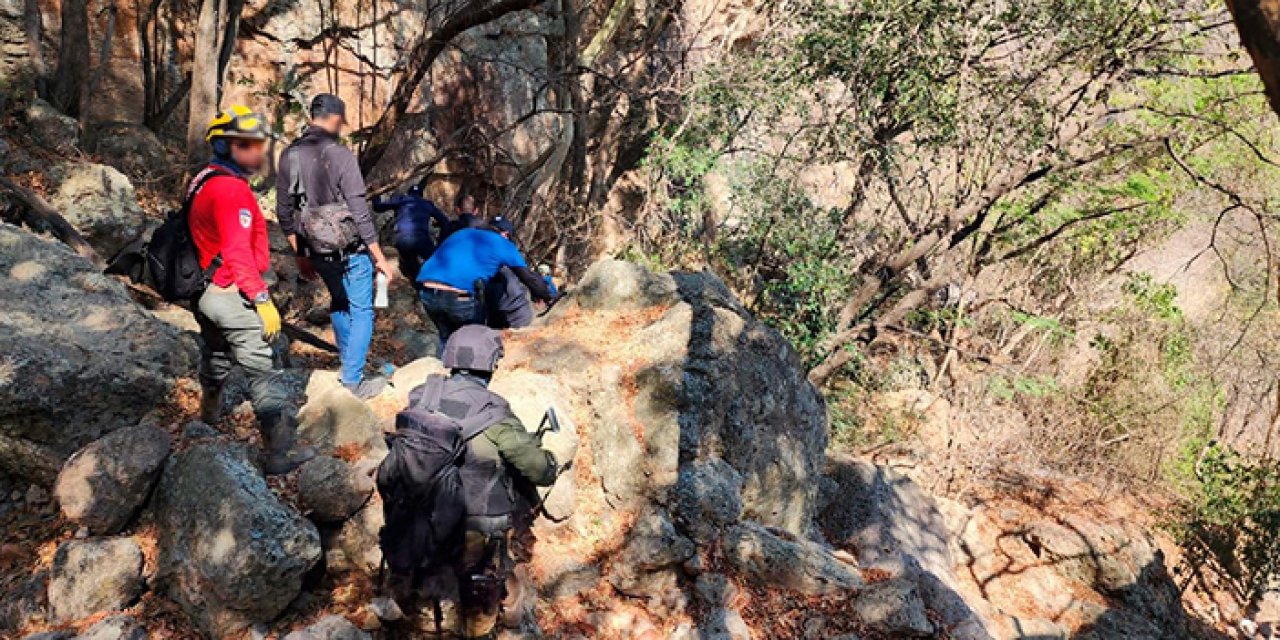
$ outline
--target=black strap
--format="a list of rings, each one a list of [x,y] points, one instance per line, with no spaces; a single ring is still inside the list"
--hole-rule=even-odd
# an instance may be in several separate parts
[[[181,207],[180,214],[187,221],[188,229],[190,224],[189,220],[190,212],[196,197],[205,185],[214,178],[223,176],[230,177],[237,177],[230,173],[216,168],[208,167],[198,176],[195,183],[188,193]],[[212,258],[209,266],[203,270],[202,275],[207,283],[224,263],[220,252]]]

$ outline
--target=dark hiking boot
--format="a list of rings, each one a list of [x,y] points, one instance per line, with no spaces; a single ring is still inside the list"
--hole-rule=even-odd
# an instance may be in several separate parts
[[[202,394],[200,406],[200,420],[206,424],[213,426],[221,419],[222,407],[224,398],[223,389],[223,385],[208,385],[202,384]]]
[[[358,398],[362,400],[368,400],[376,397],[381,394],[387,385],[387,378],[380,376],[376,376],[363,379],[358,383],[352,384],[344,383],[344,387],[346,388]]]
[[[263,439],[262,467],[265,475],[281,475],[289,472],[318,455],[313,447],[296,446],[296,420],[291,416],[283,414],[276,415],[263,417],[260,421],[260,429]]]

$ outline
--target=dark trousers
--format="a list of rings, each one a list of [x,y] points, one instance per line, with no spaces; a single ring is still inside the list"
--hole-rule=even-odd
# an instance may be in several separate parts
[[[449,337],[463,326],[485,323],[485,308],[474,296],[463,296],[456,293],[430,288],[424,288],[420,295],[424,310],[436,326],[440,341],[439,354],[443,356],[444,348]]]

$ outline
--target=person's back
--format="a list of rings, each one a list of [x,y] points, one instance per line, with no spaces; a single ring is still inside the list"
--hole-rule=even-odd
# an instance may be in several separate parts
[[[410,406],[446,415],[462,427],[463,434],[475,434],[467,440],[458,470],[466,509],[460,550],[447,557],[421,559],[419,566],[451,565],[457,581],[462,615],[462,637],[488,637],[494,630],[512,564],[508,547],[514,516],[518,508],[528,508],[528,503],[519,501],[515,482],[518,477],[535,486],[551,486],[555,481],[562,466],[556,454],[542,448],[539,437],[528,431],[503,398],[487,388],[503,352],[500,333],[483,326],[467,326],[457,332],[450,340],[441,360],[451,374],[446,378],[434,376],[410,393]],[[411,601],[417,585],[410,584],[404,608],[413,616],[419,603]],[[566,466],[573,458],[574,450],[563,453]]]
[[[422,197],[422,188],[416,185],[409,189],[406,194],[386,199],[378,199],[373,202],[374,210],[380,212],[395,209],[394,236],[400,270],[405,277],[414,282],[423,262],[431,256],[437,245],[431,226],[434,221],[440,230],[440,237],[444,237],[444,230],[451,221],[432,201]]]
[[[527,327],[533,322],[534,312],[527,288],[504,266],[489,282],[485,291],[485,301],[487,309],[487,323],[491,328],[500,329]]]
[[[514,244],[496,232],[480,229],[470,228],[461,230],[449,236],[437,249],[420,270],[417,279],[422,282],[436,282],[464,291],[474,291],[477,282],[486,283],[503,267],[527,268],[526,261]]]

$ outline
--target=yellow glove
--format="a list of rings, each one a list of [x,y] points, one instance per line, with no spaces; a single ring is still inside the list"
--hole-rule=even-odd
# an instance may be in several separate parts
[[[262,319],[264,330],[264,336],[266,340],[271,341],[281,331],[282,321],[279,313],[272,301],[269,300],[255,305],[257,312]]]

